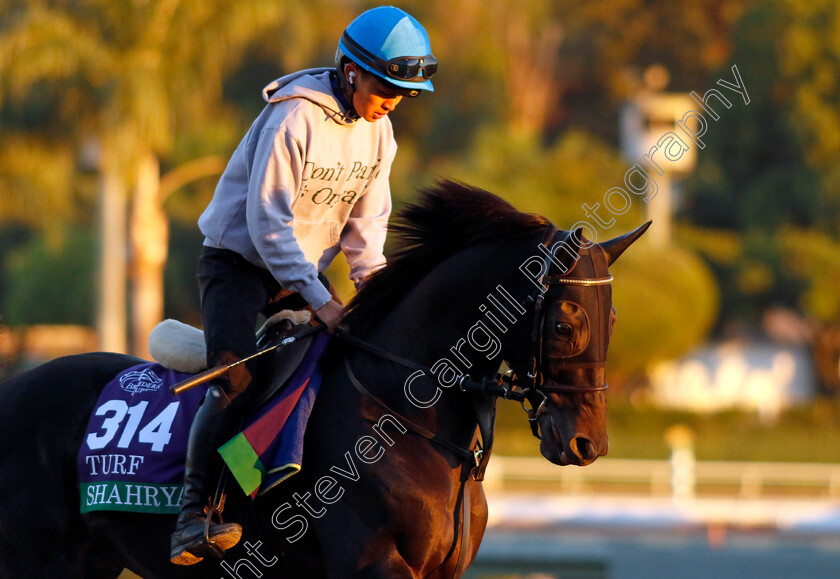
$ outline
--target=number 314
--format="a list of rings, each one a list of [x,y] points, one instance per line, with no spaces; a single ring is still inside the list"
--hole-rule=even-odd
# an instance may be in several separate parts
[[[99,429],[105,431],[101,433],[92,432],[87,436],[86,443],[91,450],[98,450],[103,448],[111,442],[122,426],[124,419],[128,417],[121,435],[116,446],[123,449],[128,448],[137,433],[137,442],[151,445],[151,450],[155,452],[162,452],[171,439],[171,426],[176,416],[180,401],[172,402],[138,431],[148,404],[147,400],[130,407],[125,401],[117,400],[111,400],[101,405],[95,412],[95,416],[106,416]]]

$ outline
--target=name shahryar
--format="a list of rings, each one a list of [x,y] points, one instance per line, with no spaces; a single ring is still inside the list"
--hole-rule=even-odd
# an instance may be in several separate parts
[[[82,495],[85,499],[82,512],[93,510],[131,510],[135,507],[145,507],[163,512],[178,512],[183,492],[183,485],[138,484],[121,481],[104,481],[83,485]]]

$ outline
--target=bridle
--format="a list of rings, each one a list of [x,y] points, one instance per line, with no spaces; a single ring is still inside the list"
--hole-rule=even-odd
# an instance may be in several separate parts
[[[542,373],[543,342],[546,314],[544,307],[545,295],[552,287],[565,285],[586,288],[608,285],[614,280],[612,276],[586,278],[576,278],[566,277],[570,270],[561,274],[552,274],[551,270],[554,263],[550,250],[556,240],[557,229],[549,225],[540,244],[545,248],[539,285],[524,301],[533,303],[534,314],[531,328],[529,354],[525,369],[519,370],[511,364],[511,370],[498,378],[502,391],[500,397],[518,400],[528,415],[532,433],[539,439],[538,418],[545,413],[549,394],[602,392],[608,390],[608,383],[598,384],[546,384]],[[604,368],[607,362],[603,359],[592,362],[564,362],[563,369],[589,369]],[[533,405],[530,409],[525,404],[526,399]]]

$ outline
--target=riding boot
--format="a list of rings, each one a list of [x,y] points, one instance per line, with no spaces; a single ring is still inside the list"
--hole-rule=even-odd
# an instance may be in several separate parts
[[[223,413],[230,403],[228,397],[220,387],[213,385],[208,390],[204,400],[197,412],[189,434],[182,502],[175,529],[171,536],[171,562],[180,565],[191,565],[199,562],[206,556],[222,557],[225,550],[231,548],[239,541],[242,531],[241,526],[235,523],[207,524],[207,516],[204,511],[209,495],[204,489]]]

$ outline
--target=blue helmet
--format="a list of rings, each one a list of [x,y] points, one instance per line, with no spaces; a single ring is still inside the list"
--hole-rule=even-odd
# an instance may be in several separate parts
[[[428,36],[422,25],[414,18],[398,7],[383,6],[366,11],[356,18],[345,30],[339,42],[335,65],[340,66],[341,57],[345,56],[364,69],[390,84],[406,89],[434,91],[431,78],[437,69],[437,61],[432,53]]]

